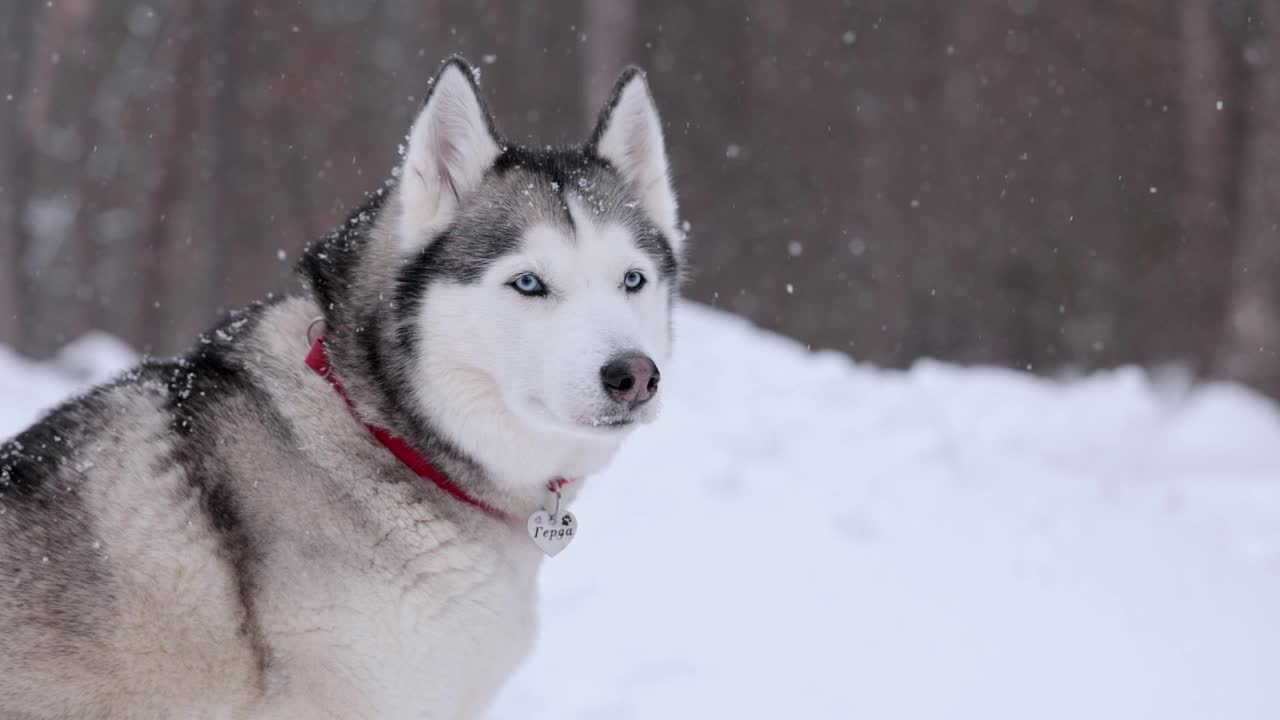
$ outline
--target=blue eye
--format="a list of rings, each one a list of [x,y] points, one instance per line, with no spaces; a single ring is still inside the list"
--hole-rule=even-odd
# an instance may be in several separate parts
[[[516,277],[510,284],[517,292],[527,296],[544,296],[548,293],[546,287],[542,280],[532,273],[525,273]]]
[[[639,271],[632,270],[625,274],[623,284],[624,288],[629,292],[635,292],[641,289],[647,282],[645,276]]]

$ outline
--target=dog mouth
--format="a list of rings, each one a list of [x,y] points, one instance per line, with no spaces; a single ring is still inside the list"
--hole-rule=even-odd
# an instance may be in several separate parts
[[[596,415],[586,412],[567,418],[558,417],[546,403],[537,398],[530,397],[530,405],[542,419],[562,428],[594,435],[610,435],[630,429],[641,422],[641,417],[636,413]]]
[[[601,408],[594,413],[586,412],[574,419],[584,428],[602,433],[614,433],[633,429],[641,425],[653,422],[658,414],[660,405],[654,401],[636,406],[627,407],[617,403],[613,407]]]
[[[639,412],[633,410],[620,412],[618,408],[596,414],[587,412],[578,415],[571,420],[572,424],[582,431],[596,435],[612,435],[627,432],[648,421],[647,413]]]
[[[606,430],[622,429],[634,425],[636,420],[632,418],[593,418],[582,424],[591,428]]]

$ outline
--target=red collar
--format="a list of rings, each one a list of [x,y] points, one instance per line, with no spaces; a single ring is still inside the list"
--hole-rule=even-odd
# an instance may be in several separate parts
[[[306,364],[319,375],[326,379],[346,402],[356,420],[366,427],[376,440],[390,451],[395,457],[416,474],[431,481],[459,501],[473,506],[497,518],[507,519],[506,514],[489,504],[471,495],[452,481],[405,441],[387,429],[367,423],[360,419],[346,390],[332,372],[325,343],[324,335],[315,340],[306,359]],[[548,490],[554,492],[569,483],[567,479],[559,478],[548,482]]]

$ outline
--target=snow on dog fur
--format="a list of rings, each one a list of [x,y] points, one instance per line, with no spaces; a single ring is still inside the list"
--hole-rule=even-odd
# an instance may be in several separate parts
[[[605,466],[632,428],[655,417],[671,342],[670,313],[678,282],[682,244],[659,119],[642,73],[624,71],[588,143],[572,148],[530,150],[497,135],[467,63],[454,58],[441,69],[413,129],[395,182],[373,195],[339,230],[309,248],[299,267],[306,292],[239,311],[178,359],[145,362],[119,379],[62,406],[0,449],[0,716],[20,718],[463,718],[478,716],[533,641],[534,581],[542,556],[526,534],[524,519],[552,502],[547,483],[566,477],[563,502],[570,503],[584,479]],[[450,485],[426,481],[375,440],[367,425],[380,426],[428,459]],[[305,364],[312,329],[324,334],[328,369],[346,397]]]

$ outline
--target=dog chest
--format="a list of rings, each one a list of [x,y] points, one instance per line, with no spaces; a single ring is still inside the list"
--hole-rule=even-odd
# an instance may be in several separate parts
[[[458,541],[395,563],[381,563],[367,569],[312,568],[313,601],[301,600],[281,623],[279,636],[288,695],[303,698],[335,716],[388,718],[473,717],[483,711],[504,681],[530,649],[535,629],[535,557],[522,547],[512,557],[493,544]],[[442,714],[423,715],[426,707]],[[315,602],[328,595],[330,602]]]

